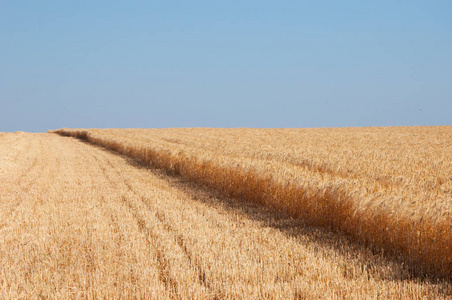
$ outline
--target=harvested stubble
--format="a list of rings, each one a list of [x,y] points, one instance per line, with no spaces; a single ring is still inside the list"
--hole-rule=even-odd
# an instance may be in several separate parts
[[[262,130],[252,129],[172,129],[162,130],[118,129],[98,130],[62,129],[54,132],[63,135],[81,138],[154,166],[182,176],[233,197],[260,203],[303,220],[309,224],[326,227],[334,231],[345,233],[352,239],[384,252],[408,265],[414,274],[452,280],[452,222],[450,215],[452,204],[452,127],[412,127],[401,128],[297,129]]]
[[[0,134],[0,299],[298,299],[451,299],[452,285],[446,282],[435,283],[411,277],[404,267],[353,243],[341,236],[317,227],[305,226],[298,221],[247,202],[240,202],[233,198],[219,197],[215,193],[160,171],[142,167],[132,160],[81,141],[52,134]]]

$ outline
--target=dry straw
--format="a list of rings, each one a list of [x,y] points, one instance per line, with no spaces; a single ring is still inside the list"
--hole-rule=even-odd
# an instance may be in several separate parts
[[[304,220],[308,224],[325,227],[333,231],[345,234],[354,240],[374,249],[382,250],[389,255],[409,265],[412,271],[417,275],[423,275],[439,278],[452,279],[452,222],[448,220],[440,222],[429,222],[425,219],[416,222],[404,217],[395,217],[382,210],[360,210],[356,207],[360,199],[355,199],[348,194],[346,190],[339,188],[325,188],[321,190],[309,190],[292,183],[284,184],[274,179],[271,174],[262,174],[252,169],[246,169],[237,165],[228,167],[181,152],[177,153],[161,150],[154,150],[152,146],[144,147],[126,144],[97,136],[92,136],[89,132],[82,130],[61,129],[53,132],[65,136],[72,136],[106,148],[135,159],[150,166],[163,169],[197,183],[218,191],[226,195],[243,200],[255,202]]]

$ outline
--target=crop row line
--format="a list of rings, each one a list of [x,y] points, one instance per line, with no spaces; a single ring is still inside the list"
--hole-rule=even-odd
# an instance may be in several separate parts
[[[206,159],[202,160],[193,155],[188,155],[184,152],[172,153],[163,150],[157,151],[150,146],[146,147],[139,147],[92,135],[84,130],[63,129],[51,132],[66,136],[72,136],[117,152],[156,168],[160,168],[212,189],[219,191],[225,195],[246,201],[252,201],[303,220],[306,224],[328,228],[333,231],[345,234],[352,239],[369,247],[381,250],[407,265],[416,276],[425,276],[452,280],[452,221],[445,221],[439,224],[426,220],[415,222],[406,218],[394,218],[383,211],[373,210],[358,210],[356,204],[357,200],[348,195],[346,190],[337,187],[325,188],[321,190],[308,190],[293,183],[283,184],[274,180],[271,174],[263,174],[251,169],[246,169],[237,165],[229,167],[216,164],[212,161]]]

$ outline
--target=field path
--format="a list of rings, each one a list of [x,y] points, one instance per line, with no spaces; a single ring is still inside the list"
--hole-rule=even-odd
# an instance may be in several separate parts
[[[0,136],[0,299],[126,298],[167,299],[422,299],[450,299],[452,292],[450,285],[431,283],[409,278],[409,272],[400,266],[355,245],[350,243],[344,238],[317,228],[306,227],[296,221],[250,204],[242,203],[221,196],[178,178],[142,166],[130,159],[73,138],[64,137],[54,134],[5,133]]]

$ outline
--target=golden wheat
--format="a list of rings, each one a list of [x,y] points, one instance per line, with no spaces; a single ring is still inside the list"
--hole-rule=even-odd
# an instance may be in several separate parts
[[[416,274],[426,274],[450,279],[452,274],[452,222],[450,217],[452,181],[450,177],[452,173],[452,127],[417,127],[411,128],[314,129],[308,130],[292,129],[261,130],[253,129],[222,130],[214,129],[133,130],[62,130],[57,133],[82,137],[93,143],[104,146],[157,167],[163,168],[231,196],[261,203],[269,207],[288,213],[309,223],[345,233],[354,239],[377,249],[382,249],[409,265]]]
[[[238,177],[237,186],[243,179],[247,183],[233,199],[191,182],[198,181],[207,185],[216,183],[244,167],[263,164],[260,160],[239,161],[232,165],[230,159],[218,156],[218,162],[204,160],[212,155],[193,157],[191,152],[172,146],[175,141],[159,145],[156,138],[142,150],[127,147],[128,142],[112,139],[110,145],[131,156],[139,157],[183,176],[168,176],[165,172],[143,167],[134,160],[91,145],[94,134],[78,135],[83,141],[51,134],[8,134],[0,134],[0,299],[203,299],[451,299],[452,289],[450,282],[444,281],[435,283],[414,277],[409,268],[348,240],[343,236],[318,227],[306,226],[301,222],[252,202],[271,203],[270,198],[257,198],[251,201],[238,201],[252,196],[251,189],[268,189],[268,182],[282,179],[270,172],[264,178],[257,166],[246,178]],[[202,174],[221,177],[215,181],[204,181]],[[198,169],[186,169],[190,164]],[[311,207],[314,212],[321,208]],[[222,167],[229,167],[229,173]]]

